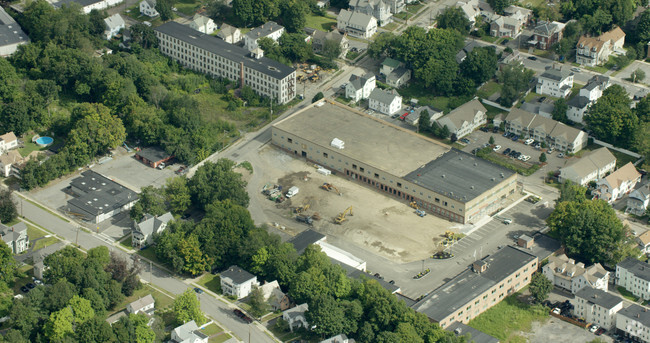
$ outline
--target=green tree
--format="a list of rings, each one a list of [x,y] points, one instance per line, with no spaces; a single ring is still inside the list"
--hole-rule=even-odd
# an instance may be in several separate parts
[[[160,15],[161,20],[164,22],[173,19],[173,10],[172,12],[173,4],[173,0],[158,0],[155,5],[155,9],[157,10]]]
[[[599,139],[623,147],[628,147],[633,137],[638,124],[638,119],[630,107],[631,101],[625,89],[619,85],[613,85],[605,90],[602,95],[589,109],[585,118],[587,125]]]
[[[174,315],[178,323],[186,323],[193,320],[199,325],[201,325],[207,321],[200,309],[200,304],[196,295],[191,289],[188,289],[176,298],[173,302],[172,306]]]
[[[336,41],[332,39],[333,40],[326,40],[324,41],[322,49],[321,54],[325,57],[330,61],[332,61],[339,57],[341,54],[341,47]]]
[[[557,233],[566,249],[568,255],[578,257],[582,260],[589,263],[605,263],[614,264],[619,262],[624,256],[620,255],[619,251],[624,249],[625,231],[623,225],[612,207],[606,202],[602,200],[587,200],[580,202],[568,201],[557,204],[555,209],[547,220],[547,223],[552,230]]]
[[[79,342],[94,343],[114,342],[115,336],[111,327],[103,318],[97,317],[93,317],[76,328],[75,333]]]
[[[644,71],[641,69],[637,68],[631,75],[630,78],[632,82],[640,82],[644,80],[645,76],[646,76]]]
[[[418,122],[418,131],[421,133],[429,132],[431,129],[431,124],[430,115],[428,111],[429,110],[423,110],[420,112],[420,116]]]
[[[242,175],[233,171],[235,164],[232,160],[220,159],[216,163],[206,162],[203,166],[199,167],[194,175],[188,183],[193,200],[195,204],[202,208],[218,200],[230,199],[234,203],[246,207],[248,206],[249,198],[245,188],[246,182],[242,180]]]
[[[312,99],[312,103],[314,103],[324,98],[324,94],[322,92],[318,92]]]
[[[191,234],[178,243],[178,255],[183,258],[184,262],[183,267],[184,271],[194,276],[200,274],[204,271],[207,270],[210,265],[210,259],[205,255],[201,249],[198,239],[196,235]]]
[[[285,33],[280,37],[279,42],[280,50],[285,58],[292,62],[306,61],[310,57],[312,56],[312,50],[310,45],[306,42],[305,43],[304,35],[299,33]]]
[[[175,177],[167,180],[165,187],[165,193],[166,199],[171,211],[176,214],[185,213],[189,208],[191,204],[191,197],[189,188],[187,184],[187,179],[183,177]]]
[[[520,98],[523,93],[528,87],[529,82],[535,73],[531,70],[527,69],[521,63],[516,63],[505,66],[501,71],[497,73],[497,79],[502,85],[501,95],[499,101],[501,105],[509,107],[518,99]]]
[[[344,310],[332,296],[324,294],[319,294],[309,304],[309,310],[306,314],[307,318],[307,322],[314,326],[314,332],[322,336],[329,337],[343,332],[346,320]]]
[[[280,2],[280,19],[282,24],[288,32],[294,33],[301,32],[306,24],[306,17],[309,11],[307,4],[303,1],[297,0],[289,0],[287,1]]]
[[[259,287],[254,286],[249,296],[250,313],[255,317],[259,318],[263,315],[268,312],[269,306],[264,297],[263,290]]]
[[[547,160],[546,154],[542,152],[539,157],[539,161],[542,163],[546,162]]]
[[[553,284],[542,272],[538,272],[532,275],[530,286],[529,284],[529,290],[531,294],[537,303],[540,303],[548,297],[553,288]]]
[[[277,17],[280,13],[279,3],[274,0],[233,0],[232,3],[233,14],[238,18],[240,22],[247,25],[258,25]]]
[[[467,54],[467,56],[460,65],[461,72],[466,78],[471,79],[478,85],[492,78],[495,74],[497,69],[498,57],[493,47],[477,47]]]
[[[587,188],[581,186],[570,181],[566,181],[560,185],[560,196],[556,200],[556,204],[567,201],[574,202],[582,202],[587,200],[586,194]]]
[[[95,316],[95,312],[92,306],[90,301],[83,298],[75,294],[70,300],[69,304],[74,316],[74,323],[78,326],[91,319]]]
[[[639,17],[638,22],[633,33],[637,42],[646,42],[650,41],[650,9],[646,9]]]
[[[640,122],[641,123],[645,123],[650,122],[650,97],[646,96],[640,100],[636,105],[634,110],[636,115]]]
[[[503,10],[509,6],[512,5],[512,0],[487,0],[488,3],[496,13],[500,14],[504,14]]]
[[[563,98],[559,98],[561,99],[556,100],[554,104],[554,108],[552,114],[552,119],[559,121],[563,123],[568,124],[569,120],[566,113],[567,113],[568,107],[568,106],[565,99]]]
[[[73,333],[73,315],[72,310],[68,307],[66,307],[50,314],[49,319],[45,324],[44,328],[45,334],[51,341],[59,341],[63,340],[65,336]]]
[[[369,44],[368,49],[368,54],[373,58],[378,59],[390,49],[391,49],[393,43],[397,40],[397,36],[390,32],[383,32],[378,34],[374,40]]]
[[[138,197],[138,202],[130,209],[130,217],[134,220],[140,222],[145,214],[149,214],[155,216],[159,216],[165,213],[167,210],[165,202],[166,200],[166,194],[164,194],[163,190],[151,186],[143,187]]]
[[[10,247],[6,244],[0,244],[0,282],[7,284],[13,282],[16,275],[17,267],[17,263],[12,254]]]
[[[445,29],[454,29],[464,35],[468,35],[470,28],[470,23],[468,19],[465,15],[461,8],[457,7],[448,7],[440,13],[436,19],[438,24],[438,28]]]
[[[490,145],[493,145],[495,142],[495,140],[493,136],[490,136],[489,141],[488,141]]]

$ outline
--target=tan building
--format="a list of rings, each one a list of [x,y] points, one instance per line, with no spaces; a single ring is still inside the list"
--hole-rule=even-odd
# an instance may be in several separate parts
[[[548,263],[541,269],[545,276],[556,286],[566,290],[574,294],[586,287],[607,291],[610,277],[610,273],[599,263],[586,267],[584,263],[580,262],[576,263],[575,260],[569,258],[564,254],[549,257]]]
[[[604,177],[616,168],[616,158],[606,147],[602,147],[574,160],[569,164],[560,170],[560,182],[570,181],[585,187],[590,182]]]
[[[611,30],[597,37],[591,37],[583,36],[579,38],[576,48],[576,62],[582,65],[594,66],[599,65],[608,61],[610,55],[615,52],[624,53],[623,46],[625,39],[625,33],[618,27],[616,27]]]
[[[424,210],[452,221],[471,224],[502,207],[504,200],[516,191],[516,174],[509,170],[482,159],[375,118],[336,103],[325,102],[306,107],[272,126],[272,143],[296,156],[328,168],[334,173],[362,183],[406,201],[414,201]],[[336,139],[343,141],[344,148],[338,148],[331,143]]]
[[[471,320],[505,298],[521,289],[530,283],[533,274],[538,268],[538,260],[536,256],[512,246],[506,246],[493,254],[473,263],[472,267],[466,270],[412,306],[418,312],[424,313],[431,320],[438,323],[444,329],[456,321],[466,324]]]

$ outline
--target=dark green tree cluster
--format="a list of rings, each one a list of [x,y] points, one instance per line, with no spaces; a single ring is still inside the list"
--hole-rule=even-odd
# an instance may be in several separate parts
[[[437,21],[437,27],[441,29],[455,29],[459,32],[464,35],[468,35],[470,28],[470,24],[469,20],[466,16],[463,11],[460,7],[448,7],[440,13],[436,19]]]
[[[284,33],[277,42],[267,37],[259,39],[258,43],[260,47],[264,52],[265,56],[285,64],[289,65],[294,62],[306,61],[314,56],[310,45],[306,43],[302,34],[294,33]]]
[[[529,84],[534,74],[534,71],[528,69],[523,66],[523,64],[517,63],[513,64],[507,65],[497,73],[497,78],[502,87],[499,103],[503,106],[509,107],[513,105],[514,102],[522,96],[525,91],[529,88]]]
[[[602,140],[615,145],[626,148],[631,147],[640,124],[639,114],[648,121],[648,114],[641,113],[644,109],[630,109],[631,101],[627,92],[621,85],[613,85],[605,90],[602,95],[589,109],[585,118],[588,128],[591,129],[596,137]]]
[[[513,0],[487,0],[488,3],[497,14],[504,14],[504,9],[513,4]]]
[[[568,0],[562,2],[560,6],[560,11],[565,18],[579,20],[586,32],[596,35],[609,30],[614,24],[622,27],[632,18],[637,5],[636,0]]]
[[[0,223],[7,223],[11,222],[17,218],[18,214],[13,198],[11,190],[0,190]]]
[[[300,0],[289,0],[285,1],[273,0],[232,0],[232,10],[234,15],[239,21],[239,23],[248,27],[260,25],[272,20],[277,21],[285,27],[290,32],[300,32],[306,24],[306,17],[311,11],[308,2]]]
[[[127,295],[132,294],[133,289],[128,290],[124,288],[140,286],[135,270],[128,268],[125,261],[114,255],[110,255],[106,247],[92,248],[86,255],[72,247],[67,247],[47,257],[44,262],[48,269],[45,275],[46,287],[38,287],[32,290],[22,299],[14,299],[10,311],[10,329],[5,338],[12,342],[149,342],[160,341],[163,337],[159,325],[156,331],[147,326],[148,318],[143,315],[132,315],[123,318],[111,327],[105,320],[107,313]],[[133,284],[127,286],[132,275],[136,275]]]

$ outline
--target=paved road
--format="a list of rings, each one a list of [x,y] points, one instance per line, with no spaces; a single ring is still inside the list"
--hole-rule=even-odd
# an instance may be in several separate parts
[[[84,249],[90,249],[102,245],[106,246],[112,251],[129,260],[131,259],[131,255],[116,247],[114,242],[102,236],[91,234],[81,230],[77,230],[78,225],[67,222],[27,201],[21,201],[19,197],[17,201],[22,204],[22,212],[25,218],[51,231],[68,242],[77,242]],[[232,332],[238,337],[247,342],[250,334],[251,342],[275,342],[261,325],[249,325],[242,322],[231,313],[234,306],[225,303],[211,296],[205,294],[200,296],[201,306],[204,312],[211,317],[227,330]],[[150,267],[148,263],[143,263],[143,270],[140,274],[141,279],[171,294],[178,295],[192,286],[172,276],[166,270],[153,266],[153,273],[150,272]]]

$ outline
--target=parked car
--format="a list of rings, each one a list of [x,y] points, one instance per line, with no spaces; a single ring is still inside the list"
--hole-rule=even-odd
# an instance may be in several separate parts
[[[513,141],[518,141],[520,137],[519,135],[514,135],[512,138]]]
[[[530,138],[528,139],[526,139],[524,143],[525,145],[529,145],[533,143],[534,141],[534,139]]]
[[[594,333],[600,328],[599,325],[592,325],[589,329],[590,332],[593,333]]]
[[[409,114],[409,112],[407,112],[403,114],[399,117],[399,121],[400,120],[404,121],[405,119]]]
[[[497,133],[499,131],[499,127],[495,126],[494,126],[492,130],[493,133]]]
[[[540,102],[542,102],[546,100],[548,98],[544,96],[540,98],[539,101]]]
[[[537,57],[533,56],[529,56],[528,59],[531,60],[536,61],[537,59]]]
[[[510,137],[511,133],[507,132],[506,131],[503,135],[503,137],[507,138]]]
[[[471,152],[472,154],[476,154],[480,149],[478,148],[474,148]]]
[[[466,144],[469,144],[470,142],[470,140],[466,138],[462,138],[461,140],[460,138],[460,141]]]
[[[197,294],[201,294],[205,292],[201,289],[197,287],[195,287],[194,290]]]
[[[43,282],[41,280],[34,278],[33,280],[34,284],[39,285],[43,285]]]
[[[577,72],[581,72],[581,69],[576,67],[574,67],[570,69],[572,70],[570,71]]]
[[[605,333],[606,331],[606,329],[605,329],[601,327],[602,328],[600,328],[596,331],[596,335],[600,336],[601,335]]]
[[[496,145],[493,149],[493,151],[497,152],[498,151],[502,148],[501,147],[500,145]]]
[[[248,316],[238,309],[234,309],[233,311],[235,315],[244,321],[245,322],[250,324],[254,321]]]
[[[32,283],[28,283],[27,285],[26,283],[26,287],[30,289],[32,289],[36,287],[36,285]]]
[[[561,153],[556,156],[559,158],[563,158],[564,157],[564,153]]]
[[[511,150],[510,148],[506,148],[503,153],[504,155],[508,155],[511,151]]]
[[[527,155],[525,155],[522,159],[522,161],[527,162],[529,160],[530,160],[531,157]]]
[[[561,311],[559,307],[558,309],[557,307],[553,309],[552,312],[553,313],[555,314],[560,315]]]
[[[28,293],[30,291],[29,288],[25,287],[27,286],[23,286],[19,288],[21,289],[20,290],[24,293]]]
[[[480,130],[487,133],[488,131],[489,133],[489,131],[488,127],[484,126],[480,128]]]
[[[507,225],[511,224],[512,223],[512,219],[507,218],[503,220],[503,223]]]

